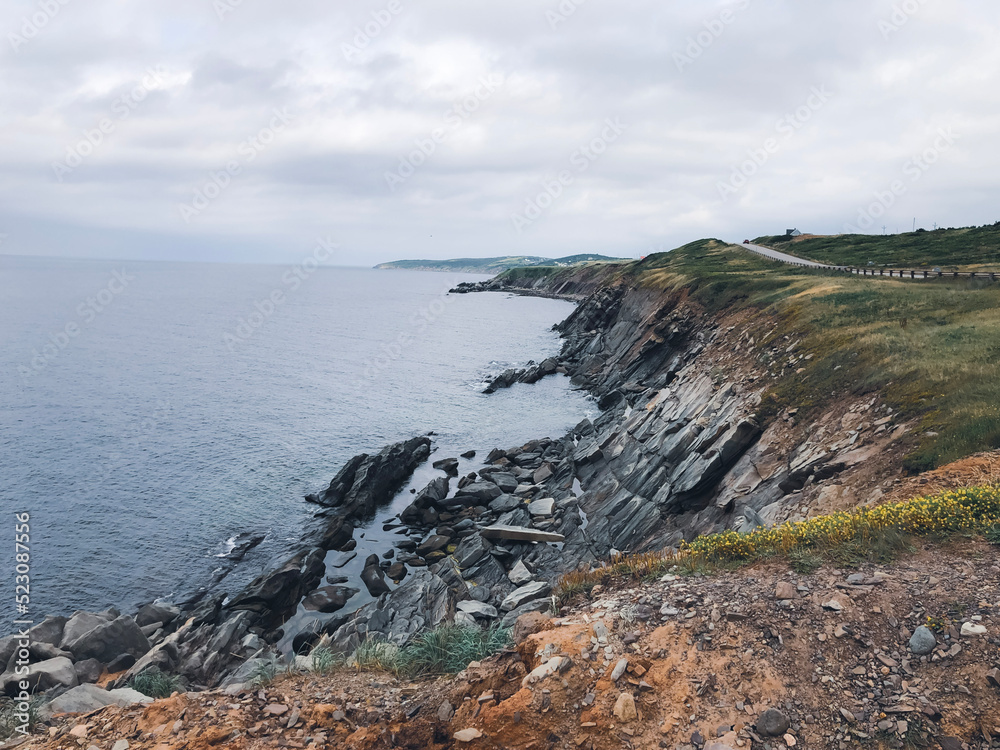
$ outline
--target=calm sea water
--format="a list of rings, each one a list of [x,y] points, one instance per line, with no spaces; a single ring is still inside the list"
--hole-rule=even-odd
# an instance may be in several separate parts
[[[58,260],[0,257],[0,505],[12,536],[14,511],[31,513],[31,614],[67,613],[79,608],[131,607],[154,598],[180,596],[206,583],[240,532],[266,533],[266,539],[231,575],[225,587],[232,591],[288,551],[313,510],[301,498],[324,487],[348,457],[420,434],[436,431],[437,457],[518,444],[534,437],[561,435],[595,408],[561,376],[484,397],[482,383],[503,368],[557,353],[560,343],[550,327],[572,310],[568,302],[494,294],[446,295],[448,287],[473,276],[357,269]]]

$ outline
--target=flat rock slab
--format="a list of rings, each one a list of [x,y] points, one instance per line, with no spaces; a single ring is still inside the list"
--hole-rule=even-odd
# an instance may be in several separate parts
[[[107,691],[95,685],[85,684],[71,689],[54,699],[49,707],[54,714],[65,713],[86,713],[110,705],[119,705],[124,706],[136,703],[152,703],[152,698],[129,688],[123,688],[111,691]]]
[[[565,542],[565,536],[552,532],[547,532],[525,527],[501,525],[493,525],[482,529],[479,533],[486,539],[505,539],[519,541],[544,542]]]
[[[350,551],[346,552],[342,552],[331,556],[328,560],[328,566],[332,568],[339,568],[343,567],[352,560],[357,557],[358,553],[355,551]]]

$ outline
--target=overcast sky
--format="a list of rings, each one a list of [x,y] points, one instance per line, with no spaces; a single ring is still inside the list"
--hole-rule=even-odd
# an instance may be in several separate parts
[[[709,236],[737,240],[794,227],[816,233],[906,231],[917,226],[983,224],[1000,220],[997,135],[1000,130],[1000,9],[994,0],[735,0],[728,2],[640,0],[419,0],[273,3],[260,0],[9,0],[0,12],[5,39],[0,40],[0,254],[294,263],[309,254],[320,236],[338,243],[336,263],[369,265],[386,260],[522,254],[557,256],[589,251],[631,257]]]

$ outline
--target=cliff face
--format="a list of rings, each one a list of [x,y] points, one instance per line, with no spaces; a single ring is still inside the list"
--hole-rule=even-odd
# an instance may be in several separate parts
[[[583,299],[575,311],[558,327],[566,341],[558,362],[579,386],[592,391],[605,411],[599,419],[579,425],[572,435],[571,472],[583,491],[577,498],[587,526],[570,533],[569,546],[585,558],[584,548],[600,558],[613,550],[634,551],[677,544],[682,539],[725,528],[745,528],[844,508],[879,496],[896,482],[900,464],[893,446],[906,432],[876,394],[863,397],[833,394],[801,421],[797,409],[769,415],[766,398],[771,387],[792,377],[810,355],[798,353],[798,342],[782,334],[782,321],[753,311],[707,313],[681,291],[657,289],[617,277],[615,268],[557,272],[549,275],[509,274],[486,283],[481,288]]]

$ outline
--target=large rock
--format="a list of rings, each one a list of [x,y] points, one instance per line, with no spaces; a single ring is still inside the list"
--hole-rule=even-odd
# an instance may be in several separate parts
[[[519,541],[542,542],[565,542],[565,537],[560,534],[542,531],[530,528],[496,524],[482,529],[479,533],[486,539],[503,539]]]
[[[100,678],[103,672],[103,666],[99,660],[95,659],[86,659],[75,663],[74,668],[80,684],[91,683],[97,682]]]
[[[29,636],[32,644],[45,643],[58,647],[62,642],[65,626],[69,619],[63,616],[48,616],[40,623],[29,630]]]
[[[188,638],[196,626],[196,619],[192,616],[176,631],[168,636],[140,659],[116,683],[125,684],[134,677],[149,668],[156,667],[165,672],[173,672],[180,659],[180,647]]]
[[[130,688],[124,688],[108,691],[93,684],[85,684],[70,689],[53,700],[48,707],[52,714],[73,713],[87,713],[109,705],[116,705],[125,706],[137,703],[150,703],[154,699]]]
[[[28,692],[42,692],[57,687],[75,687],[79,682],[71,660],[65,657],[57,657],[28,666],[28,675],[19,675],[12,672],[7,672],[0,676],[3,692],[8,695],[13,696],[19,691],[21,682],[27,682]]]
[[[294,612],[303,595],[317,586],[325,571],[325,549],[317,548],[307,553],[304,551],[294,556],[277,569],[259,576],[240,592],[228,603],[227,608],[235,610],[248,610],[265,616],[266,626],[283,622],[286,617]]]
[[[460,568],[464,569],[468,569],[472,567],[489,554],[493,546],[478,534],[472,534],[464,539],[458,546],[453,555]]]
[[[130,616],[121,616],[114,620],[103,623],[65,644],[65,648],[72,653],[77,660],[97,659],[106,665],[124,652],[137,659],[147,653],[152,647],[136,622]]]
[[[481,602],[472,600],[459,601],[455,608],[459,611],[481,619],[496,619],[499,615],[497,609],[491,605]]]
[[[108,622],[109,618],[102,614],[80,611],[76,611],[64,625],[59,647],[65,650],[70,650],[69,644],[99,626]]]
[[[523,561],[519,559],[507,575],[510,582],[517,586],[522,586],[530,582],[534,576]]]
[[[480,481],[481,482],[473,482],[458,490],[454,498],[456,504],[460,503],[470,505],[488,505],[491,501],[504,494],[500,487],[493,483]]]
[[[507,612],[514,610],[528,602],[546,597],[551,593],[551,585],[543,581],[538,582],[532,582],[520,587],[509,594],[502,602],[500,608],[502,611]]]
[[[141,607],[135,616],[136,623],[141,627],[145,627],[157,623],[164,625],[169,625],[174,619],[180,615],[180,608],[174,605],[165,603],[150,603]]]
[[[784,713],[774,708],[770,708],[762,712],[758,719],[756,726],[758,734],[771,737],[782,735],[789,730],[790,720]]]
[[[0,670],[3,670],[19,647],[21,646],[21,637],[14,635],[0,638]]]
[[[528,506],[528,511],[532,516],[543,517],[548,517],[553,515],[555,507],[555,502],[554,498],[542,498],[531,502]]]
[[[488,480],[496,485],[505,493],[513,493],[516,489],[518,485],[518,480],[512,473],[506,472],[494,472],[487,475]]]
[[[384,447],[377,455],[360,454],[351,459],[335,477],[320,499],[322,504],[341,509],[345,516],[362,519],[372,514],[378,506],[388,502],[420,463],[427,459],[430,454],[431,440],[425,436]]]
[[[451,457],[438,460],[432,463],[432,468],[444,471],[449,475],[454,476],[458,473],[459,462],[458,458]]]
[[[326,586],[318,589],[310,593],[303,601],[303,607],[307,610],[323,613],[330,613],[335,612],[344,607],[349,599],[357,593],[358,589],[341,586]]]
[[[523,505],[523,501],[512,494],[504,494],[489,503],[489,509],[493,512],[499,514],[505,513],[520,507]]]
[[[452,611],[452,595],[445,581],[428,568],[414,572],[407,580],[383,599],[365,605],[352,615],[349,620],[332,633],[331,647],[341,653],[352,653],[365,638],[372,636],[383,637],[400,646],[407,644],[415,635],[425,629],[432,628],[446,619]]]
[[[380,566],[380,561],[378,555],[372,554],[367,559],[363,570],[360,577],[368,590],[370,595],[377,598],[384,594],[388,593],[391,589],[384,579],[384,574]]]
[[[443,549],[451,542],[451,537],[436,534],[429,537],[418,545],[415,552],[419,556],[424,557],[429,554]]]
[[[419,525],[427,522],[427,516],[436,514],[435,506],[439,505],[447,496],[449,488],[449,477],[438,477],[433,480],[423,489],[414,496],[412,503],[400,513],[400,520],[409,525]]]
[[[926,655],[931,653],[934,649],[936,645],[936,638],[931,630],[925,626],[919,626],[914,632],[909,641],[909,646],[912,652],[917,655]]]

